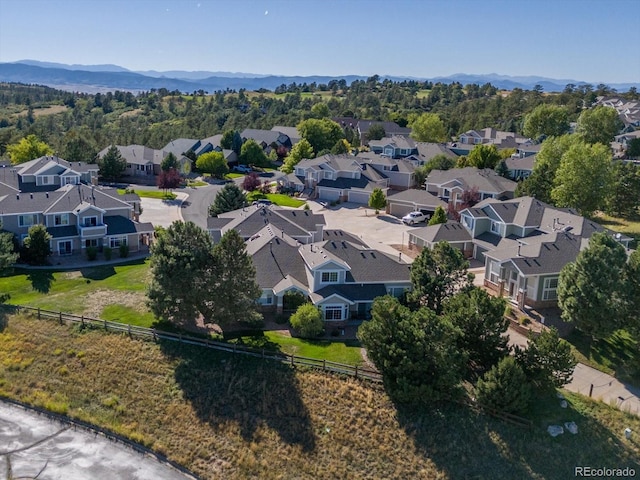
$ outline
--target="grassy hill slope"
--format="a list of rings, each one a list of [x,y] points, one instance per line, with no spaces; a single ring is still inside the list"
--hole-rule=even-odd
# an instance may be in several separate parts
[[[102,425],[156,449],[205,478],[318,479],[340,478],[361,479],[532,478],[541,479],[570,478],[576,465],[639,468],[640,444],[635,437],[625,441],[623,431],[627,426],[640,433],[640,419],[577,396],[567,395],[570,405],[566,411],[559,408],[556,400],[537,405],[535,428],[530,432],[483,416],[457,405],[442,406],[429,412],[401,411],[390,401],[380,386],[312,371],[301,371],[282,365],[171,344],[155,344],[97,331],[79,329],[21,316],[6,317],[0,336],[0,390],[1,394]],[[575,420],[581,433],[552,438],[545,432],[548,422]]]

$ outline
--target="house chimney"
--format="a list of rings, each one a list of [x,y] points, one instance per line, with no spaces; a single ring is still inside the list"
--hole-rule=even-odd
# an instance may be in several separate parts
[[[33,199],[33,193],[30,193],[30,199]]]

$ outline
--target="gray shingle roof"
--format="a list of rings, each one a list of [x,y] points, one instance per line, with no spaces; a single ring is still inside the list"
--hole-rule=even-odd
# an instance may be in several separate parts
[[[125,208],[130,209],[131,207],[125,200],[113,196],[109,194],[113,189],[89,186],[80,184],[81,185],[67,185],[54,192],[50,195],[62,193],[59,197],[43,210],[45,214],[72,212],[77,209],[82,203],[87,203],[103,210],[120,209]]]
[[[418,142],[416,145],[418,150],[418,154],[422,160],[426,162],[430,160],[437,155],[443,154],[454,159],[458,156],[452,151],[444,144],[436,143]]]
[[[107,226],[107,235],[113,235],[137,233],[150,233],[155,232],[152,223],[143,223],[135,222],[123,216],[104,216],[104,222]]]
[[[170,141],[162,150],[167,154],[172,152],[178,159],[185,153],[190,150],[197,151],[201,144],[201,140],[182,138]]]
[[[433,170],[427,178],[426,183],[438,186],[455,181],[460,183],[463,188],[468,188],[477,187],[480,192],[499,194],[508,192],[513,193],[518,183],[500,176],[493,169],[478,169],[474,167],[466,167],[464,168],[456,168],[448,170]]]
[[[447,208],[447,204],[436,196],[425,190],[409,189],[396,193],[394,193],[388,196],[388,201],[397,201],[408,202],[423,206],[431,206],[435,209],[438,205]]]
[[[436,243],[444,240],[453,243],[466,242],[470,242],[472,238],[468,231],[458,222],[450,221],[445,223],[408,230],[410,234],[430,243]]]

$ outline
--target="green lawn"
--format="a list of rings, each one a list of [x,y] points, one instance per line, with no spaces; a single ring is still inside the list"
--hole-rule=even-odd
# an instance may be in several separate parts
[[[266,194],[266,198],[272,202],[276,205],[297,208],[303,206],[306,202],[290,196],[283,194]]]
[[[637,244],[640,240],[640,219],[632,219],[634,220],[610,216],[603,213],[598,213],[595,218],[595,221],[608,228],[615,231],[626,234],[635,238]]]
[[[363,365],[359,342],[352,340],[343,341],[323,339],[314,340],[310,340],[292,337],[287,334],[275,331],[266,331],[244,336],[240,336],[232,340],[231,343],[236,343],[255,348],[283,352],[287,354],[319,359],[340,363],[352,365]]]
[[[245,176],[245,174],[232,172],[227,174],[223,177],[226,179],[232,180],[233,179],[243,177]]]
[[[431,91],[430,89],[419,89],[416,95],[418,99],[423,99],[428,97]]]
[[[24,305],[46,309],[90,316],[144,326],[151,326],[155,320],[145,305],[145,292],[149,270],[148,262],[138,261],[126,265],[110,266],[100,266],[71,271],[33,270],[17,270],[14,275],[0,277],[0,291],[11,295],[8,304]]]
[[[165,200],[174,200],[177,198],[176,194],[159,190],[157,191],[142,190],[138,190],[133,192],[142,197],[147,198],[151,198]],[[126,193],[126,189],[118,189],[118,194],[122,195]]]
[[[622,381],[628,382],[640,387],[640,361],[638,357],[638,344],[626,330],[618,330],[608,337],[604,339],[596,341],[589,336],[575,329],[566,339],[571,345],[578,361],[604,372],[615,376]]]

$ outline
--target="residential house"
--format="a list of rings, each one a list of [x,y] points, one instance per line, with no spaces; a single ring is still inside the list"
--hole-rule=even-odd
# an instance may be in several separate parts
[[[252,258],[256,271],[256,281],[263,292],[258,302],[265,311],[281,312],[286,309],[286,292],[299,292],[320,309],[326,323],[334,326],[343,325],[350,319],[368,319],[374,298],[388,294],[399,296],[411,287],[409,264],[402,263],[388,255],[370,248],[353,236],[338,230],[324,232],[323,237],[320,241],[303,245],[270,223],[265,224],[262,229],[247,240],[247,252]]]
[[[160,174],[162,160],[166,157],[167,153],[162,150],[156,150],[145,146],[139,145],[120,146],[116,144],[116,147],[127,164],[124,173],[125,176],[138,177],[151,177]],[[102,158],[108,151],[112,147],[107,147],[98,153],[98,158]]]
[[[497,149],[505,149],[512,148],[517,149],[522,146],[534,144],[532,140],[516,133],[500,131],[493,128],[487,128],[480,130],[471,130],[459,135],[458,140],[449,144],[448,147],[457,155],[468,155],[475,146],[484,144],[491,145],[495,145]]]
[[[413,162],[416,166],[423,165],[438,155],[444,155],[454,160],[455,160],[459,157],[446,145],[441,143],[417,142],[416,145],[418,151],[417,155],[412,155],[406,158]]]
[[[372,125],[381,125],[385,132],[385,137],[402,136],[409,136],[411,132],[411,128],[400,127],[397,123],[371,120],[357,119],[350,117],[335,117],[331,119],[340,125],[343,129],[350,128],[356,132],[360,139],[360,143],[367,146],[368,142],[367,134]]]
[[[192,160],[185,155],[189,152],[193,152],[194,153],[202,147],[202,142],[200,140],[181,138],[169,142],[162,150],[165,154],[165,158],[169,153],[173,153],[177,160],[179,165],[178,170],[181,174],[185,175],[190,173],[192,168]]]
[[[400,158],[404,158],[409,156],[418,154],[418,150],[416,142],[408,136],[394,135],[394,136],[382,138],[381,140],[373,140],[369,142],[369,147],[371,151],[377,154],[395,159]]]
[[[596,105],[607,106],[616,110],[622,123],[621,134],[630,133],[639,128],[640,128],[640,101],[635,100],[631,101],[613,96],[610,97],[600,96],[596,98]]]
[[[70,163],[56,157],[42,157],[15,167],[8,172],[3,172],[8,183],[0,183],[0,218],[4,229],[14,234],[21,243],[27,235],[29,227],[39,224],[45,225],[52,238],[50,244],[53,255],[64,255],[79,254],[89,247],[101,248],[105,246],[116,248],[123,244],[128,245],[131,251],[146,250],[154,234],[153,224],[136,222],[140,201],[138,195],[130,194],[121,197],[115,189],[86,184],[96,179],[97,173],[96,166],[76,162]]]
[[[297,143],[301,140],[301,136],[296,127],[282,126],[275,126],[270,130],[281,133],[285,135],[290,139],[291,145],[295,145]]]
[[[434,243],[441,240],[450,241],[465,254],[483,262],[485,266],[484,277],[484,286],[523,308],[525,305],[537,308],[556,306],[557,302],[557,288],[560,271],[567,263],[575,260],[579,252],[588,246],[590,237],[596,232],[607,232],[627,249],[632,239],[624,235],[610,231],[598,224],[579,215],[573,210],[552,207],[532,197],[522,197],[503,201],[487,199],[470,208],[460,211],[460,224],[447,222],[448,227],[430,226],[409,231],[410,245],[432,247]]]
[[[534,154],[533,156],[525,156],[521,157],[515,156],[506,159],[505,162],[509,171],[509,175],[512,180],[517,181],[523,180],[527,178],[532,174],[537,158]]]
[[[219,241],[226,231],[233,229],[246,241],[255,235],[267,225],[270,225],[287,235],[294,240],[304,244],[321,241],[323,237],[323,231],[325,220],[323,215],[315,214],[307,210],[294,210],[275,207],[267,208],[263,206],[250,206],[245,208],[221,214],[214,218],[208,217],[207,228],[215,243]]]
[[[433,214],[438,205],[447,210],[447,203],[443,201],[436,196],[425,190],[410,189],[390,194],[387,198],[387,212],[398,217],[402,217],[412,211],[421,211],[429,216]]]
[[[399,158],[395,159],[387,156],[369,152],[361,152],[355,158],[361,167],[373,168],[383,175],[388,179],[388,186],[395,190],[406,190],[415,186],[415,167],[413,163],[403,158]]]
[[[268,155],[272,150],[276,150],[281,147],[283,147],[290,151],[292,143],[288,135],[278,131],[253,129],[244,129],[240,135],[244,143],[249,139],[254,140],[264,151]]]
[[[465,192],[476,188],[479,195],[479,200],[490,198],[503,200],[513,198],[517,183],[512,180],[504,178],[491,169],[478,169],[474,167],[465,167],[446,170],[432,170],[425,181],[425,189],[448,203],[455,205],[462,203],[462,197]]]
[[[370,196],[374,188],[381,188],[386,195],[389,188],[389,180],[387,176],[373,168],[368,166],[367,162],[359,163],[356,157],[348,155],[336,155],[328,154],[314,159],[304,159],[296,165],[294,173],[297,178],[305,184],[305,188],[312,190],[317,199],[327,201],[346,201],[363,204],[367,204]],[[295,187],[292,183],[285,183],[286,186]]]

